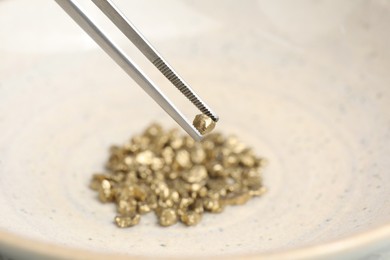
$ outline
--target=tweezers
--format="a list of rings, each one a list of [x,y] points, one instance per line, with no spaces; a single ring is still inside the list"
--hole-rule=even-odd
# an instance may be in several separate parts
[[[122,50],[115,45],[98,27],[86,14],[80,7],[78,3],[72,0],[55,0],[64,10],[92,39],[150,96],[195,140],[200,141],[203,136],[185,117],[161,91],[130,58],[125,55]],[[118,28],[144,55],[178,90],[182,93],[204,114],[208,116],[216,123],[219,118],[200,98],[189,86],[162,57],[156,50],[124,15],[110,0],[91,0]]]

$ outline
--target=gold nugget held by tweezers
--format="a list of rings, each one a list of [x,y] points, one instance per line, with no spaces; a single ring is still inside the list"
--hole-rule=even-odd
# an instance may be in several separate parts
[[[117,210],[117,216],[113,219],[117,226],[122,228],[137,225],[140,221],[142,215],[153,211],[156,215],[161,226],[171,226],[180,221],[189,227],[200,222],[205,212],[218,213],[222,212],[227,205],[242,205],[253,197],[262,195],[266,190],[263,185],[261,176],[266,160],[255,155],[253,151],[233,136],[226,137],[219,133],[213,133],[206,136],[202,142],[196,142],[188,136],[180,135],[176,128],[166,131],[158,124],[152,124],[141,134],[133,137],[121,147],[113,146],[110,150],[110,154],[106,167],[106,173],[100,174],[94,174],[90,186],[97,191],[99,200],[104,203],[115,203]]]
[[[151,81],[147,75],[107,36],[81,7],[76,0],[55,0],[64,10],[93,40],[151,97],[195,140],[199,141],[203,138],[203,134],[209,133],[214,127],[219,118],[217,114],[202,100],[182,77],[177,73],[151,44],[118,8],[111,0],[91,0],[112,22],[138,49],[186,98],[202,113],[202,117],[196,116],[193,126],[175,106],[153,81]]]

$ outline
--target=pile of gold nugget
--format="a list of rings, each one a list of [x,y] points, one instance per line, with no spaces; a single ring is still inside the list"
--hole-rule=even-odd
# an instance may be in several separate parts
[[[176,128],[165,132],[159,124],[152,124],[140,135],[135,136],[122,147],[113,146],[107,165],[107,174],[94,174],[91,184],[91,188],[97,191],[100,201],[106,203],[116,203],[117,213],[115,223],[122,228],[137,225],[140,221],[141,215],[154,211],[161,226],[171,226],[179,221],[189,226],[199,223],[204,212],[221,213],[227,205],[238,205],[246,203],[251,197],[262,195],[265,191],[261,177],[261,170],[265,163],[264,159],[257,157],[251,149],[247,147],[234,136],[225,137],[219,133],[212,133],[208,135],[200,142],[195,142],[190,136],[181,136]]]

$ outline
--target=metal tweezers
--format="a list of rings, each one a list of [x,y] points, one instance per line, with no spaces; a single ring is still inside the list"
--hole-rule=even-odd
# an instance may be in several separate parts
[[[130,59],[90,20],[86,14],[75,1],[69,0],[55,0],[65,11],[101,48],[138,84],[194,139],[198,141],[203,137],[200,133],[184,116],[161,91],[138,67],[134,62]],[[204,114],[208,116],[214,121],[218,122],[218,116],[214,113],[173,69],[125,16],[119,10],[110,0],[91,0],[121,31],[146,57],[158,70],[181,92]]]

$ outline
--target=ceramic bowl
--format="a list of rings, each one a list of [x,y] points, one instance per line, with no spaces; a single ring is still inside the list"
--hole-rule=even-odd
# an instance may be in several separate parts
[[[53,258],[72,259],[196,258],[201,257],[288,259],[345,259],[377,255],[390,245],[390,57],[389,44],[390,4],[386,1],[314,1],[309,0],[289,1],[229,1],[183,0],[115,1],[179,73],[221,117],[216,129],[227,134],[236,134],[270,162],[263,175],[268,192],[262,197],[251,200],[246,205],[227,208],[223,214],[206,214],[199,225],[190,228],[179,224],[168,228],[158,227],[154,214],[146,215],[138,226],[128,229],[119,229],[113,223],[114,207],[100,203],[88,186],[92,173],[102,171],[111,144],[121,144],[152,122],[157,121],[168,127],[177,125],[52,1],[2,0],[0,5],[0,251],[5,257],[47,259]],[[158,74],[124,38],[120,36],[88,1],[81,1],[95,18],[168,95],[190,119],[197,110]]]

